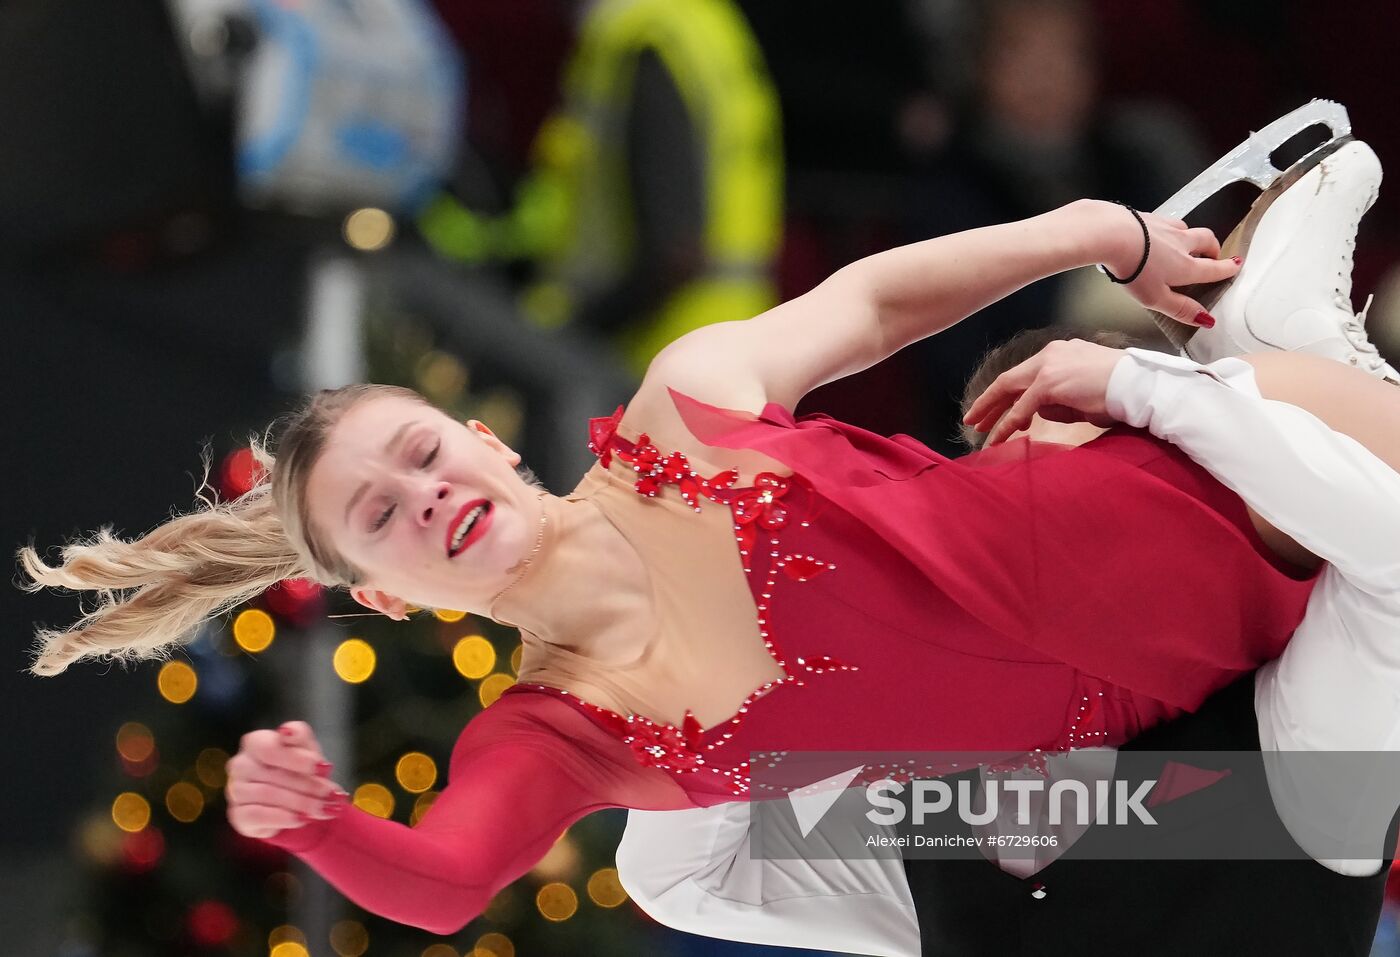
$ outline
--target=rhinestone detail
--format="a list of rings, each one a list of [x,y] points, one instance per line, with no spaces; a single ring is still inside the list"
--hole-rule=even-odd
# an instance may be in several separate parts
[[[590,419],[588,448],[607,469],[615,456],[639,474],[633,488],[640,494],[653,499],[667,484],[676,486],[683,500],[698,513],[704,500],[729,506],[744,572],[753,574],[760,535],[767,537],[765,579],[756,604],[758,626],[766,649],[785,676],[765,683],[749,694],[732,717],[706,731],[688,708],[679,727],[637,715],[624,715],[586,701],[562,689],[527,681],[521,685],[571,698],[627,743],[640,763],[678,774],[708,771],[722,778],[733,795],[746,794],[752,786],[748,759],[728,768],[708,760],[731,739],[753,703],[780,685],[790,683],[802,688],[806,675],[859,669],[828,655],[794,658],[790,666],[767,628],[771,602],[779,571],[795,582],[804,582],[836,568],[835,564],[807,554],[783,553],[777,533],[794,517],[789,503],[783,502],[797,476],[782,476],[769,472],[758,473],[752,487],[735,488],[739,473],[734,467],[707,478],[695,471],[682,451],[662,453],[643,432],[633,444],[616,433],[625,407],[619,405],[612,416]],[[787,752],[775,752],[770,768]]]

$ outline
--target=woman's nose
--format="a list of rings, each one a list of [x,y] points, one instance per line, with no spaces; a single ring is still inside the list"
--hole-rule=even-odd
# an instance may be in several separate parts
[[[419,512],[420,523],[425,526],[430,525],[434,520],[437,509],[445,507],[451,492],[451,484],[444,482],[434,482],[428,488],[428,502]]]

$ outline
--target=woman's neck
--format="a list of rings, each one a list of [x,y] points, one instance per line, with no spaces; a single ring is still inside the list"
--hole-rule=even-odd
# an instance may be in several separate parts
[[[550,649],[561,649],[599,662],[620,663],[634,660],[644,648],[651,619],[651,597],[648,573],[637,552],[596,506],[585,499],[544,494],[540,498],[543,522],[539,528],[538,549],[524,559],[520,572],[492,601],[488,615],[497,622],[519,628],[526,643],[536,639]]]

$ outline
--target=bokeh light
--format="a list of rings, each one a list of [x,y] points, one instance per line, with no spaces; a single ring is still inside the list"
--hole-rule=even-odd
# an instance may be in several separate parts
[[[389,789],[379,783],[369,782],[358,786],[354,792],[352,800],[355,806],[376,816],[387,819],[392,815],[396,801]]]
[[[168,661],[159,669],[157,681],[159,692],[165,699],[175,704],[186,703],[195,693],[198,682],[196,674],[191,666],[181,661]]]
[[[270,948],[269,957],[310,957],[306,946],[300,942],[288,940],[281,942]]]
[[[155,747],[154,737],[148,727],[135,721],[122,724],[117,733],[116,746],[120,755],[124,760],[135,763],[143,762],[151,756]]]
[[[506,689],[515,683],[514,678],[509,675],[501,673],[493,673],[483,680],[478,690],[481,706],[486,707],[495,702]]]
[[[293,924],[280,925],[268,933],[268,946],[269,950],[276,948],[279,944],[287,942],[295,943],[305,947],[306,941],[304,932]]]
[[[476,941],[474,948],[474,957],[515,957],[516,950],[512,941],[505,935],[498,932],[490,932],[485,934]]]
[[[497,656],[494,648],[490,641],[479,635],[469,635],[460,639],[454,646],[452,654],[453,663],[456,670],[466,678],[479,679],[490,673],[496,662]]]
[[[183,823],[190,823],[197,819],[203,811],[205,800],[204,793],[192,783],[180,781],[171,786],[165,793],[165,804],[168,812],[175,819]]]
[[[345,241],[353,248],[364,251],[375,251],[385,248],[393,239],[395,231],[394,219],[384,209],[365,207],[351,212],[345,219],[342,230]]]
[[[589,878],[587,884],[587,892],[591,900],[600,907],[609,908],[617,907],[627,899],[627,894],[620,881],[616,868],[608,867],[594,872]]]
[[[230,756],[224,750],[211,746],[200,751],[195,763],[195,773],[201,784],[212,789],[221,789],[225,784],[227,779],[225,766]]]
[[[441,943],[434,943],[425,948],[419,957],[459,957],[458,953],[455,948],[449,945]]]
[[[551,882],[542,886],[536,894],[536,906],[542,916],[549,920],[557,922],[569,919],[577,911],[578,901],[576,893],[566,884],[558,882]]]
[[[373,648],[364,640],[357,638],[351,638],[342,642],[334,652],[333,667],[338,676],[348,683],[362,683],[372,675],[376,664],[376,656]]]
[[[520,669],[523,656],[523,644],[517,644],[510,656],[510,664],[513,674],[518,676]]]
[[[114,799],[111,811],[112,821],[125,832],[136,832],[147,826],[151,816],[151,807],[145,798],[133,792],[123,792]]]
[[[430,789],[437,779],[437,769],[432,757],[420,752],[409,752],[401,757],[395,767],[395,778],[404,790],[417,794]]]
[[[455,405],[467,388],[468,372],[460,359],[450,353],[434,350],[422,355],[416,366],[416,379],[420,392],[440,405]],[[465,613],[456,613],[460,617],[443,621],[458,621]]]
[[[436,618],[441,621],[447,623],[453,623],[458,622],[465,618],[467,613],[465,611],[446,609],[435,609],[433,613]]]
[[[437,799],[439,792],[430,790],[423,793],[416,798],[410,818],[410,826],[416,826],[419,822],[424,814],[430,809]]]
[[[273,618],[265,611],[255,608],[247,608],[236,617],[233,626],[234,638],[239,647],[248,652],[261,652],[271,644],[275,635],[275,624]]]
[[[333,925],[329,935],[331,946],[340,957],[361,957],[369,948],[369,935],[364,925],[357,920],[342,920]]]

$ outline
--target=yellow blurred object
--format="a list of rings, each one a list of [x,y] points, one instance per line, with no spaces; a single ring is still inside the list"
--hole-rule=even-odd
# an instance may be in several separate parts
[[[432,787],[437,777],[437,768],[431,757],[421,752],[409,752],[401,757],[396,765],[395,776],[401,787],[412,793],[420,793]]]
[[[447,623],[453,623],[458,622],[465,618],[467,613],[465,611],[445,609],[434,609],[434,615],[441,621]]]
[[[183,823],[190,823],[197,819],[203,810],[205,802],[204,794],[194,784],[182,781],[174,784],[166,791],[165,802],[167,810],[173,818]]]
[[[410,817],[410,827],[416,826],[435,802],[440,792],[428,790],[419,795],[415,802]]]
[[[373,673],[376,663],[376,656],[372,646],[360,638],[351,638],[344,641],[337,647],[333,657],[333,666],[337,676],[350,683],[361,683],[368,679]]]
[[[354,920],[342,920],[333,925],[329,935],[331,946],[340,957],[360,957],[368,950],[369,944],[368,932],[364,925]]]
[[[269,957],[310,957],[307,949],[302,942],[287,940],[270,947]]]
[[[454,666],[464,677],[471,679],[479,679],[490,673],[496,662],[496,653],[493,645],[485,638],[479,635],[469,635],[460,639],[454,646],[452,655]]]
[[[567,884],[552,882],[541,887],[536,895],[536,904],[540,914],[549,920],[558,922],[566,920],[573,916],[578,907],[578,899],[576,894]]]
[[[591,900],[600,907],[609,908],[617,907],[626,900],[628,895],[621,884],[616,868],[609,867],[598,870],[591,875],[587,883],[587,891]]]
[[[230,756],[220,748],[210,748],[202,749],[195,761],[195,773],[201,784],[210,788],[222,788],[226,782],[225,766]]]
[[[304,933],[294,925],[284,924],[273,929],[268,936],[268,949],[274,948],[279,944],[286,942],[296,943],[304,947],[306,943],[306,939]]]
[[[483,707],[487,707],[494,703],[506,689],[516,682],[511,676],[501,673],[494,673],[485,678],[478,689],[479,698]]]
[[[380,784],[371,782],[363,784],[356,788],[352,797],[352,803],[357,807],[371,814],[386,819],[392,816],[395,804],[395,800],[389,789]]]
[[[145,798],[133,792],[123,792],[114,799],[111,813],[113,822],[124,831],[131,833],[139,831],[146,827],[150,821],[151,809]]]
[[[503,934],[496,932],[490,932],[481,936],[474,945],[474,951],[483,953],[488,957],[515,957],[516,950],[512,941]]]
[[[392,217],[382,209],[369,207],[356,210],[347,216],[343,225],[343,235],[347,243],[354,248],[363,251],[377,251],[386,247],[393,239],[395,232],[395,225]]]
[[[189,665],[179,661],[168,661],[159,670],[157,678],[159,693],[171,703],[180,704],[187,702],[196,692],[198,681],[195,671]]]
[[[259,652],[265,650],[271,643],[275,635],[275,624],[271,616],[261,609],[249,608],[240,613],[235,620],[233,627],[233,635],[238,646],[247,652]]]

